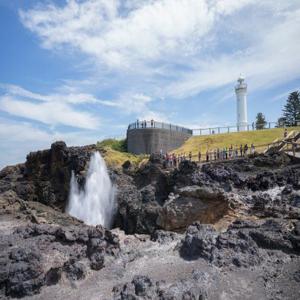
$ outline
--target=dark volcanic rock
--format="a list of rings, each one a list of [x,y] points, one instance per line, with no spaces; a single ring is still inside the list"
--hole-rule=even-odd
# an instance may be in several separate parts
[[[68,278],[71,280],[77,280],[84,279],[86,275],[86,269],[84,265],[84,264],[81,263],[76,261],[73,259],[71,259],[71,260],[65,263],[63,269],[66,273]]]
[[[38,201],[64,210],[67,201],[69,190],[69,185],[71,177],[71,172],[74,171],[78,176],[78,181],[84,184],[84,174],[92,152],[96,150],[96,145],[80,147],[67,147],[64,142],[56,142],[51,145],[51,149],[42,151],[32,152],[28,155],[25,164],[4,168],[0,173],[0,193],[9,190],[15,191],[18,196],[24,200],[29,201]]]
[[[198,222],[188,227],[188,228],[180,250],[180,254],[185,258],[190,260],[195,259],[201,257],[210,261],[211,261],[212,250],[215,244],[217,236],[217,233],[214,228],[210,225],[203,225]]]
[[[115,255],[119,250],[119,242],[117,237],[110,232],[99,226],[95,227],[90,227],[85,225],[61,227],[46,225],[32,225],[17,229],[14,233],[8,236],[4,236],[0,238],[0,286],[5,288],[0,289],[6,296],[19,297],[27,295],[31,295],[39,292],[42,286],[47,285],[52,285],[58,283],[63,273],[71,280],[79,280],[85,278],[87,270],[85,264],[79,261],[88,258],[90,261],[91,267],[98,270],[104,266],[106,255]],[[18,248],[13,247],[14,243],[18,245]]]
[[[177,239],[177,235],[175,232],[171,232],[162,230],[156,230],[151,236],[151,240],[154,241],[156,241],[162,244],[169,243]]]
[[[179,169],[173,171],[165,170],[160,163],[160,159],[155,159],[154,162],[150,161],[138,171],[134,177],[127,176],[123,176],[123,180],[119,183],[118,204],[119,208],[116,218],[115,226],[121,227],[127,233],[152,233],[158,229],[178,231],[183,231],[192,223],[198,219],[205,223],[215,222],[224,216],[230,208],[231,199],[219,185],[215,186],[210,184],[211,180],[195,163],[187,161],[181,163]]]
[[[224,266],[233,265],[237,267],[243,267],[247,268],[251,266],[259,265],[269,253],[268,251],[281,251],[288,254],[293,254],[300,255],[299,248],[298,222],[293,231],[288,231],[284,226],[283,221],[269,220],[260,225],[255,222],[243,221],[237,221],[232,224],[225,233],[218,233],[209,225],[204,225],[197,223],[190,226],[187,231],[180,249],[180,255],[187,260],[203,258],[220,267]]]
[[[113,288],[114,300],[120,300],[147,299],[156,300],[154,299],[167,300],[173,299],[175,300],[179,299],[188,300],[203,300],[207,299],[207,293],[200,285],[199,279],[202,277],[197,276],[197,272],[193,274],[189,280],[180,280],[172,284],[167,284],[163,281],[158,281],[154,282],[153,280],[146,276],[136,275],[131,282],[127,283],[124,285],[116,286]]]
[[[21,297],[25,295],[31,295],[38,292],[44,283],[44,277],[42,263],[42,255],[36,249],[30,248],[24,248],[12,249],[9,255],[9,263],[6,267],[7,269],[5,274],[2,274],[2,283],[4,283],[6,287],[6,294],[15,297]]]

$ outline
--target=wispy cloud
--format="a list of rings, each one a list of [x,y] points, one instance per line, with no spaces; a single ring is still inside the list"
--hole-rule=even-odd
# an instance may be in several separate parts
[[[118,77],[123,71],[130,75],[130,80],[122,82],[124,94],[140,85],[143,77],[147,80],[142,83],[145,93],[157,99],[164,98],[186,98],[206,90],[218,88],[235,81],[241,71],[248,77],[253,89],[277,84],[300,76],[300,61],[295,60],[300,47],[299,37],[300,25],[300,2],[295,0],[287,1],[282,0],[274,1],[245,0],[241,1],[229,0],[190,0],[122,1],[88,0],[84,1],[68,0],[65,6],[56,6],[52,4],[37,7],[27,11],[20,11],[21,20],[26,27],[38,35],[44,48],[52,49],[69,47],[85,54],[97,64],[102,72],[109,72]]]
[[[64,132],[42,128],[39,127],[29,122],[23,122],[0,118],[0,139],[6,143],[0,143],[0,169],[7,165],[19,162],[24,162],[27,154],[31,151],[35,151],[43,149],[47,149],[50,147],[51,143],[59,140],[63,140],[70,146],[92,144],[101,139],[103,137],[96,131],[87,131],[80,130],[69,132]]]
[[[36,121],[53,126],[63,125],[77,128],[92,129],[98,128],[100,124],[99,118],[89,112],[80,110],[76,105],[84,103],[94,103],[99,101],[92,96],[85,94],[52,94],[44,95],[32,92],[18,86],[12,85],[2,85],[1,86],[4,91],[0,97],[0,110],[15,116]]]
[[[23,127],[28,129],[29,135],[37,136],[32,145],[41,146],[57,138],[74,138],[79,144],[102,135],[104,127],[109,128],[106,134],[121,135],[130,120],[152,118],[163,121],[178,122],[191,127],[203,127],[214,124],[234,123],[235,107],[230,99],[234,99],[234,82],[241,72],[246,76],[250,92],[271,89],[276,85],[279,94],[288,89],[283,84],[293,81],[295,86],[300,77],[300,62],[298,58],[300,51],[300,4],[299,0],[146,0],[69,0],[59,3],[49,0],[19,12],[21,23],[37,37],[42,47],[60,54],[62,58],[71,54],[76,66],[73,71],[77,74],[68,78],[55,78],[63,84],[50,91],[37,92],[40,88],[0,84],[0,110],[7,119],[1,121],[0,125],[7,123],[9,131],[22,142],[22,137],[16,132]],[[11,141],[11,148],[16,142],[2,130],[0,134]],[[218,114],[220,106],[228,111],[229,117]],[[278,105],[271,117],[274,118],[280,109]],[[263,111],[263,107],[256,107],[251,110]],[[84,77],[80,72],[84,63]],[[25,140],[31,141],[29,136],[23,141],[26,149]],[[60,131],[60,127],[67,128],[65,132]],[[177,99],[189,101],[191,105]],[[43,55],[47,56],[47,51],[43,51]]]

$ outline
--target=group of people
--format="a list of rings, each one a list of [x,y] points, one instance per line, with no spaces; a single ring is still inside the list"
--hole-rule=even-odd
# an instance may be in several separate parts
[[[223,149],[218,148],[211,150],[207,150],[205,154],[205,161],[211,161],[222,160],[235,159],[235,158],[247,156],[249,154],[254,154],[255,152],[255,148],[254,144],[251,144],[250,147],[246,144],[244,145],[240,145],[238,148],[237,144],[234,148],[232,144],[230,147],[221,148]],[[201,152],[199,152],[198,155],[198,161],[201,162],[201,158],[202,158]]]
[[[208,162],[212,161],[225,160],[234,159],[240,157],[244,157],[250,154],[255,154],[255,148],[254,144],[249,145],[245,144],[246,145],[235,146],[231,145],[230,147],[218,148],[211,150],[207,150],[205,154],[202,154],[200,150],[197,155],[193,155],[191,151],[187,154],[185,153],[175,154],[177,153],[169,153],[163,154],[162,149],[160,152],[161,157],[164,159],[164,162],[167,167],[176,167],[183,161],[189,160],[190,161],[194,160],[195,161],[197,160],[199,163],[204,161]]]
[[[135,123],[135,128],[147,128],[147,122],[146,120],[142,121],[138,120]],[[153,119],[152,118],[149,125],[148,123],[148,127],[150,125],[151,128],[154,128],[155,127],[155,123]]]

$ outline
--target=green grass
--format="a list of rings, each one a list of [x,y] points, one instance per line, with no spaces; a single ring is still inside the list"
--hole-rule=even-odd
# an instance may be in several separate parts
[[[127,152],[127,140],[125,139],[118,140],[116,139],[106,139],[97,143],[97,146],[100,147],[109,147],[114,150],[121,152]]]
[[[191,151],[195,157],[199,151],[203,154],[208,150],[219,148],[229,147],[232,145],[234,146],[232,147],[248,144],[249,147],[252,143],[255,145],[258,152],[261,152],[266,149],[266,146],[260,146],[271,143],[277,139],[283,139],[284,128],[274,128],[276,129],[256,130],[258,131],[241,132],[231,133],[217,134],[206,136],[194,136],[190,138],[179,148],[173,151],[173,152],[178,154],[183,153],[187,154]],[[288,132],[295,130],[299,131],[300,127],[287,127]]]
[[[147,156],[143,155],[135,155],[127,152],[127,145],[126,140],[107,139],[96,143],[97,147],[103,155],[104,158],[108,166],[115,167],[121,167],[124,162],[128,160],[135,166],[139,166],[141,163],[147,159]]]

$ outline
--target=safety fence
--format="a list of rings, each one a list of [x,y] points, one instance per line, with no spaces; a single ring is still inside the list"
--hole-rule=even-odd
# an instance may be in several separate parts
[[[245,131],[253,131],[263,129],[269,129],[276,128],[280,127],[278,123],[279,122],[267,122],[269,123],[259,124],[255,124],[255,123],[243,125],[244,126],[235,126],[237,125],[231,126],[233,125],[225,126],[218,126],[214,127],[202,128],[193,129],[193,135],[207,135],[216,134],[229,133]]]
[[[268,151],[272,149],[279,150],[283,152],[290,152],[295,156],[299,155],[300,151],[300,143],[296,140],[300,138],[300,133],[296,131],[287,137],[287,138],[270,143],[254,145],[255,144],[247,145],[246,149],[244,145],[232,147],[217,148],[213,149],[208,149],[204,152],[198,151],[200,152],[177,153],[176,156],[179,162],[183,160],[190,160],[198,162],[202,162],[223,161],[231,160],[243,158],[256,153],[263,153]]]
[[[136,121],[135,123],[131,123],[128,127],[128,130],[141,129],[164,129],[172,131],[180,132],[185,133],[189,135],[191,135],[193,134],[193,130],[183,127],[167,123],[159,122],[152,120],[150,121]]]

